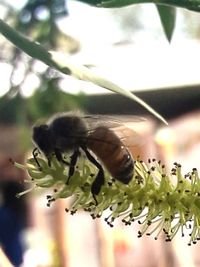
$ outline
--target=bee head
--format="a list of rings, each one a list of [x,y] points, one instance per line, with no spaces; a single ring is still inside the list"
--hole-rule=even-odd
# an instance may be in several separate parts
[[[53,143],[51,131],[49,130],[49,126],[45,124],[41,124],[43,125],[35,126],[34,125],[33,130],[32,139],[34,143],[35,143],[37,147],[47,155],[53,152]]]

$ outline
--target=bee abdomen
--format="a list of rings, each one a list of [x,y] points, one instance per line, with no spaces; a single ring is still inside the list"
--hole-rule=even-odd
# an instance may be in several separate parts
[[[92,150],[103,163],[112,176],[114,178],[125,184],[129,183],[133,176],[134,166],[134,162],[132,156],[116,134],[111,130],[105,127],[99,127],[90,135],[91,139],[89,143],[88,142],[88,147]]]

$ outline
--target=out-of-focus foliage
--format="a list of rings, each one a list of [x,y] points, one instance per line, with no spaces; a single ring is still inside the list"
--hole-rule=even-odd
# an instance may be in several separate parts
[[[19,124],[17,123],[23,124],[25,120],[26,112],[26,102],[24,98],[23,98],[21,94],[17,93],[14,97],[9,97],[8,95],[4,95],[4,96],[0,98],[0,123],[7,124]]]
[[[41,79],[41,83],[32,96],[25,98],[18,91],[15,96],[11,97],[5,94],[0,100],[0,122],[6,124],[12,124],[29,125],[33,123],[37,120],[41,118],[47,118],[51,114],[58,112],[65,112],[79,107],[85,100],[85,95],[75,95],[64,92],[60,90],[59,85],[60,77],[50,78],[47,73],[43,73]]]
[[[65,5],[65,0],[29,0],[22,10],[16,15],[16,25],[15,29],[29,36],[36,41],[43,44],[47,48],[72,53],[78,51],[79,47],[79,43],[71,37],[66,35],[61,32],[56,23],[56,19],[67,15],[68,13],[67,7]]]
[[[42,116],[42,117],[46,117],[50,114],[60,111],[66,111],[70,109],[77,108],[84,97],[67,94],[60,90],[60,84],[61,76],[57,73],[54,75],[50,75],[50,70],[47,66],[42,70],[38,70],[33,67],[36,61],[34,58],[26,57],[22,51],[16,47],[11,46],[5,39],[0,38],[0,61],[9,64],[12,68],[10,79],[10,87],[7,93],[0,98],[0,123],[11,124],[29,125]],[[29,0],[21,10],[15,10],[5,1],[0,3],[1,7],[5,7],[4,21],[8,21],[12,26],[14,28],[35,41],[42,44],[47,49],[51,49],[69,53],[73,53],[79,50],[79,42],[61,32],[57,25],[56,20],[68,14],[68,12],[65,0],[57,0],[53,1],[49,0]],[[21,90],[29,75],[35,75],[39,81],[39,86],[36,85],[35,92],[31,97],[25,98]],[[19,75],[19,68],[24,73]]]
[[[35,121],[41,118],[46,118],[49,114],[53,114],[59,111],[60,112],[66,112],[67,110],[78,109],[86,100],[84,95],[75,95],[63,92],[64,91],[59,90],[59,84],[60,78],[44,78],[46,79],[42,79],[43,83],[38,90],[35,91],[34,95],[27,100],[27,101],[29,108],[28,107],[29,115],[29,120],[31,121]]]

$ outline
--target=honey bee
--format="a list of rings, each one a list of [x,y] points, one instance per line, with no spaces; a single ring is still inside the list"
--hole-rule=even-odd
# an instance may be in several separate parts
[[[124,129],[120,120],[99,115],[94,116],[71,113],[56,114],[45,124],[38,125],[33,127],[32,139],[36,147],[33,151],[33,155],[39,167],[39,163],[37,160],[38,149],[46,156],[49,166],[51,165],[51,159],[53,154],[56,156],[57,160],[69,166],[67,182],[68,184],[70,178],[74,173],[76,164],[81,151],[82,150],[90,162],[95,165],[98,170],[98,172],[91,186],[91,192],[96,202],[96,197],[99,193],[105,181],[103,165],[106,168],[113,178],[127,185],[132,179],[134,171],[134,160],[123,140],[130,138],[132,142],[136,135],[130,135],[133,131],[129,129],[129,137],[123,137]],[[63,154],[66,152],[72,152],[69,163],[64,159]],[[140,117],[134,117],[134,120],[140,120]],[[119,134],[116,134],[117,130]]]

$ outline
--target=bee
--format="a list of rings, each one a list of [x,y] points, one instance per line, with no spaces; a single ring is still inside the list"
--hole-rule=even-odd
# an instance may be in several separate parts
[[[49,167],[51,164],[51,159],[53,154],[56,156],[57,160],[69,166],[67,184],[74,173],[77,161],[80,155],[80,152],[83,151],[90,162],[95,165],[98,170],[97,174],[91,186],[91,192],[97,204],[96,196],[100,193],[101,187],[105,184],[104,165],[113,178],[127,185],[132,179],[134,171],[134,161],[131,154],[123,141],[123,135],[122,122],[113,117],[85,115],[77,113],[64,113],[55,115],[45,124],[38,125],[33,127],[32,140],[36,147],[33,151],[33,156],[35,159],[38,166],[40,167],[37,157],[38,149],[44,154],[48,161]],[[66,152],[71,152],[70,162],[66,161],[62,155]],[[114,129],[117,129],[121,136],[117,135]],[[136,120],[140,119],[136,116]],[[134,138],[129,135],[129,138]]]

